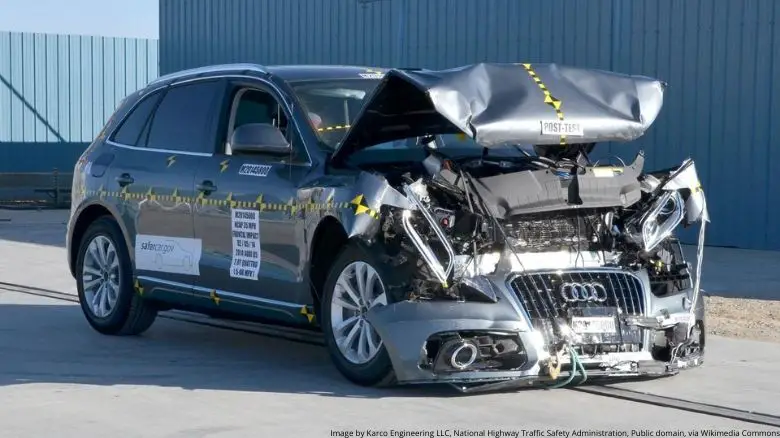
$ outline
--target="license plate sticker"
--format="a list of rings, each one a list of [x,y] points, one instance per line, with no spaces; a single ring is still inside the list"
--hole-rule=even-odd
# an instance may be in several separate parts
[[[571,325],[574,332],[582,334],[589,333],[616,333],[615,319],[612,317],[573,317]]]
[[[580,123],[555,120],[544,120],[540,121],[541,127],[541,135],[566,136],[576,136],[580,137],[584,135],[583,127]]]

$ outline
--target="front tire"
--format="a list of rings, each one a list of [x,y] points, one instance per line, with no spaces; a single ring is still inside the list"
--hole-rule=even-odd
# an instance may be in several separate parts
[[[108,335],[138,335],[150,328],[157,316],[157,310],[154,306],[135,293],[133,282],[133,271],[128,249],[118,224],[111,217],[102,217],[93,222],[86,231],[79,247],[76,267],[78,296],[82,311],[90,325],[98,332]]]
[[[394,374],[389,356],[381,339],[365,317],[366,312],[370,307],[387,305],[386,285],[380,263],[373,258],[358,242],[352,242],[345,247],[332,266],[324,286],[324,292],[320,310],[326,346],[337,369],[350,381],[361,386],[388,386],[394,383]]]

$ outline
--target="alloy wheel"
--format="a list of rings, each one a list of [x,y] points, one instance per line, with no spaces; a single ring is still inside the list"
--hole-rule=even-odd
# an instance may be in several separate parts
[[[331,301],[331,326],[337,346],[345,359],[354,364],[365,364],[375,357],[382,347],[382,340],[365,317],[368,310],[374,307],[387,305],[387,298],[383,283],[376,270],[366,262],[356,261],[346,266],[339,275]]]
[[[83,263],[81,281],[87,306],[95,317],[102,318],[108,317],[115,310],[118,299],[120,287],[120,268],[118,254],[116,248],[110,239],[103,235],[99,235],[94,237],[87,247]]]

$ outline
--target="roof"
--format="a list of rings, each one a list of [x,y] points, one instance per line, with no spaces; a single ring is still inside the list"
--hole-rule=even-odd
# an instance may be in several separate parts
[[[250,63],[234,63],[232,64],[224,64],[212,65],[194,68],[168,74],[151,81],[149,85],[161,84],[177,80],[203,76],[211,76],[223,73],[240,73],[269,74],[277,76],[286,81],[301,81],[323,79],[348,79],[353,78],[380,79],[388,69],[360,66],[322,65],[280,65],[266,66]]]
[[[277,65],[275,66],[265,66],[266,71],[281,78],[287,82],[323,79],[379,78],[388,70],[384,68],[347,65]]]

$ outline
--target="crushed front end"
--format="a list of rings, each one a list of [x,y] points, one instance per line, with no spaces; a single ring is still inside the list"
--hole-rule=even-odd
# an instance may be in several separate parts
[[[575,384],[587,379],[670,375],[702,363],[704,342],[704,307],[699,292],[699,268],[707,212],[693,162],[687,161],[677,168],[650,174],[643,173],[642,153],[629,166],[599,166],[584,162],[581,155],[566,158],[525,160],[489,167],[482,161],[454,163],[432,154],[423,164],[427,174],[385,174],[404,202],[384,207],[376,244],[405,281],[393,291],[390,305],[370,311],[369,320],[385,344],[400,383],[448,382],[465,391],[500,387]],[[685,259],[674,229],[696,223],[701,225],[698,260],[695,267]]]
[[[700,295],[700,276],[705,225],[708,221],[705,199],[692,160],[672,169],[645,173],[642,151],[629,164],[604,165],[590,159],[596,145],[632,141],[643,135],[661,111],[665,84],[657,79],[548,64],[484,64],[444,70],[389,70],[333,154],[332,163],[337,166],[350,162],[363,171],[361,187],[379,215],[378,225],[354,231],[383,256],[393,276],[387,306],[370,309],[368,319],[383,340],[400,383],[451,382],[460,387],[575,383],[583,378],[667,375],[701,363],[704,344],[704,305]],[[425,152],[422,159],[393,164],[372,159],[367,148],[402,139],[416,139],[416,146]],[[674,230],[696,225],[700,228],[695,265],[686,261]],[[458,145],[471,152],[455,156],[436,139],[451,133],[468,140]]]

